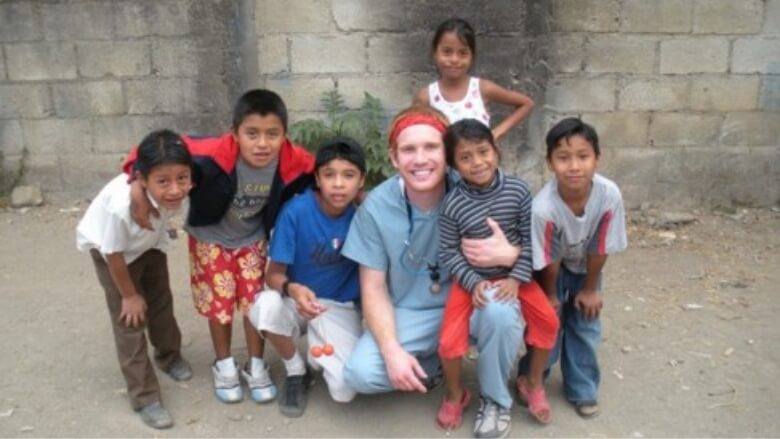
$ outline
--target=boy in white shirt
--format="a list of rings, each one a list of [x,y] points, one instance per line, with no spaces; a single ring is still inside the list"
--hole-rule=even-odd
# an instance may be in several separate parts
[[[600,312],[603,305],[601,290],[601,273],[608,256],[626,249],[625,214],[620,190],[614,182],[596,173],[600,152],[597,133],[591,126],[576,118],[567,118],[556,124],[547,134],[547,164],[556,177],[546,184],[532,201],[532,249],[534,270],[541,270],[539,274],[542,287],[558,309],[560,320],[560,336],[551,356],[549,364],[553,364],[560,357],[565,392],[568,400],[575,405],[578,415],[587,418],[598,414],[597,394],[600,378],[596,350],[601,338]],[[518,389],[523,388],[528,358],[524,358],[519,365]]]
[[[139,146],[136,176],[144,186],[151,203],[160,211],[160,217],[152,219],[153,230],[142,229],[130,217],[130,186],[126,174],[119,175],[106,185],[92,202],[77,228],[77,248],[91,254],[99,281],[104,290],[112,324],[119,363],[127,385],[127,389],[133,408],[148,426],[159,429],[172,427],[174,421],[161,403],[160,388],[148,354],[144,328],[148,330],[150,340],[155,349],[155,359],[159,367],[177,381],[188,380],[193,375],[190,366],[181,356],[181,334],[173,313],[173,300],[169,284],[167,260],[164,250],[167,243],[166,222],[180,210],[191,187],[191,157],[181,138],[170,130],[155,131],[145,137]]]

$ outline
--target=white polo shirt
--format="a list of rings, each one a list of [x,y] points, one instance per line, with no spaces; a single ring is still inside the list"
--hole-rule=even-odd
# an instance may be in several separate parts
[[[173,211],[160,207],[152,198],[148,197],[153,206],[159,210],[161,216],[157,219],[152,215],[150,219],[154,231],[143,229],[132,220],[130,213],[130,186],[127,181],[127,175],[121,174],[108,183],[93,200],[77,227],[77,248],[83,252],[95,248],[103,255],[122,252],[126,263],[130,263],[150,249],[158,249],[164,252],[168,242],[166,224],[178,211]],[[182,207],[186,207],[186,198]]]

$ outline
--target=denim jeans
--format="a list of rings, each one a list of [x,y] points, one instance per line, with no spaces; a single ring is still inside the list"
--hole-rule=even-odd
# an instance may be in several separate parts
[[[585,274],[574,274],[562,265],[557,280],[557,295],[561,306],[559,310],[560,328],[557,342],[551,354],[545,376],[549,374],[550,368],[560,359],[564,390],[567,399],[575,405],[593,403],[597,403],[600,378],[600,371],[597,359],[597,348],[601,341],[601,323],[599,319],[588,320],[574,307],[574,298],[584,285]],[[527,353],[520,361],[518,368],[519,375],[527,374],[530,358]]]

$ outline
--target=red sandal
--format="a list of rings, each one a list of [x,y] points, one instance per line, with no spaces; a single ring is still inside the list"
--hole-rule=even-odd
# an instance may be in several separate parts
[[[462,416],[463,412],[468,405],[471,397],[470,392],[466,389],[464,389],[459,403],[454,403],[443,397],[442,403],[437,414],[436,422],[437,426],[445,430],[449,431],[457,429],[462,425]]]
[[[529,389],[525,377],[520,376],[517,380],[517,388],[518,394],[522,402],[528,406],[529,412],[534,419],[543,424],[549,424],[552,420],[552,412],[543,386],[540,386],[536,389]]]

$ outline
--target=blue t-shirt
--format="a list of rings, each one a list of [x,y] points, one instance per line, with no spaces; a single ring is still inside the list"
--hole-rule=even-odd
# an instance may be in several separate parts
[[[451,284],[450,274],[438,261],[439,235],[438,219],[441,205],[429,212],[423,212],[409,204],[413,224],[411,237],[409,235],[410,225],[406,199],[401,187],[401,180],[398,175],[394,175],[372,190],[355,215],[343,252],[345,256],[369,268],[385,272],[390,298],[395,307],[414,310],[443,309]],[[439,264],[441,291],[437,293],[430,292],[431,280],[427,264]]]
[[[321,209],[313,190],[309,189],[285,204],[277,220],[270,246],[270,257],[272,261],[287,265],[287,276],[291,281],[305,285],[313,291],[317,297],[341,302],[356,301],[359,297],[358,274],[358,264],[340,254],[356,208],[350,205],[344,213],[337,218],[330,217]]]

